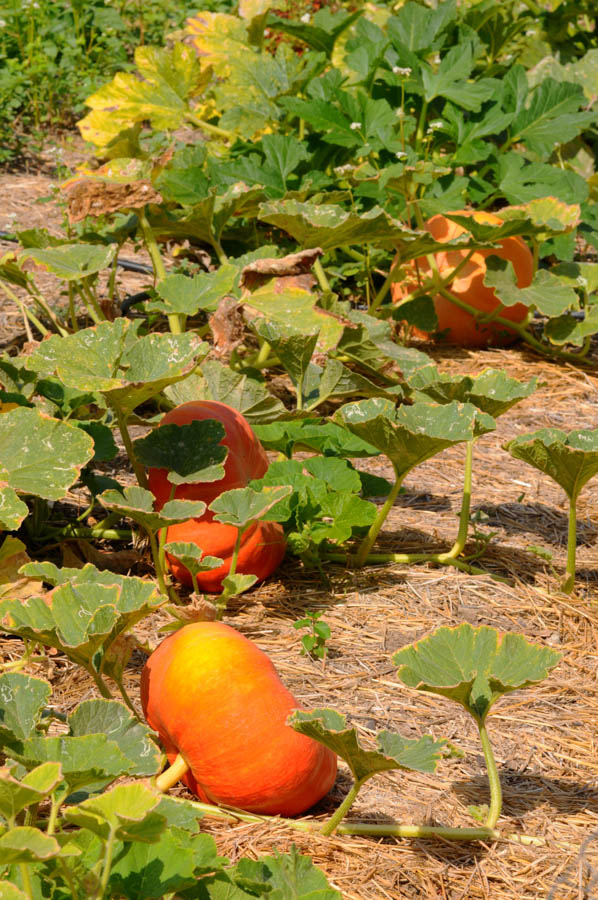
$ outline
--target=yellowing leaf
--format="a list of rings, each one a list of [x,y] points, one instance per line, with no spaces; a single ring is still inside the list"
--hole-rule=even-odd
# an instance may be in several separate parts
[[[248,36],[246,23],[239,18],[228,14],[203,11],[187,20],[187,30],[192,36],[192,42],[204,64],[212,66],[215,74],[220,78],[229,77],[234,66],[242,56],[256,57],[256,53],[248,47]]]
[[[158,130],[173,130],[179,127],[192,111],[190,100],[200,94],[211,81],[212,74],[209,68],[202,68],[193,49],[183,44],[176,44],[172,50],[142,46],[134,54],[139,73],[118,73],[113,80],[88,98],[86,102],[93,110],[77,124],[82,136],[99,147],[106,146],[124,131],[131,128],[136,124],[147,120]]]

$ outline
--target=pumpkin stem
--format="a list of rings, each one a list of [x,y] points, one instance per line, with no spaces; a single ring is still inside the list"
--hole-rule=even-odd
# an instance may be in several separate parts
[[[178,754],[173,763],[163,772],[156,778],[155,786],[162,792],[166,792],[178,782],[186,773],[190,767],[181,754]]]

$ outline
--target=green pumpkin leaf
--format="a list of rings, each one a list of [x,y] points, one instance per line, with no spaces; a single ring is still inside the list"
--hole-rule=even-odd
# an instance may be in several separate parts
[[[200,309],[214,312],[223,296],[233,293],[238,274],[236,266],[226,264],[219,267],[216,271],[203,273],[191,277],[181,274],[171,274],[157,284],[156,291],[160,299],[148,301],[145,308],[151,312],[162,312],[166,314],[181,314],[189,316],[195,316]]]
[[[512,262],[496,256],[489,256],[486,260],[486,272],[483,284],[493,288],[502,304],[508,307],[518,303],[533,308],[550,317],[560,315],[569,309],[579,309],[579,300],[574,290],[548,271],[541,269],[537,272],[531,285],[525,288],[517,288]]]
[[[236,574],[225,576],[222,580],[222,586],[224,591],[228,597],[234,597],[250,589],[258,580],[257,576],[250,574]]]
[[[34,768],[48,762],[60,761],[63,778],[72,793],[99,782],[106,783],[126,773],[131,763],[117,744],[101,734],[81,736],[38,736],[27,739],[18,752],[12,752],[13,757],[27,768]]]
[[[183,381],[168,387],[165,391],[168,398],[176,405],[195,400],[212,400],[226,403],[239,411],[253,427],[255,423],[268,422],[286,413],[286,409],[280,400],[270,393],[265,383],[252,375],[234,372],[227,366],[214,360],[207,360],[201,364],[201,375],[192,374]]]
[[[97,498],[101,504],[107,508],[131,519],[148,531],[155,532],[170,525],[203,515],[207,506],[202,501],[172,500],[164,504],[160,511],[155,510],[155,497],[151,492],[137,486],[131,486],[124,489],[123,493],[115,490],[109,490],[102,493]]]
[[[27,513],[27,507],[18,498],[15,492],[30,494],[50,500],[60,500],[77,477],[82,468],[93,457],[93,442],[91,437],[74,426],[43,415],[36,409],[20,407],[0,415],[0,513],[6,517],[0,522],[5,528],[16,529]]]
[[[163,755],[153,740],[151,730],[137,719],[135,715],[120,702],[111,700],[98,698],[81,702],[68,718],[69,732],[74,737],[96,734],[104,734],[108,740],[116,743],[129,761],[127,775],[146,776],[158,774],[163,766]]]
[[[151,843],[157,840],[166,827],[166,819],[156,812],[161,796],[160,792],[140,783],[131,783],[116,786],[100,795],[91,797],[76,806],[65,809],[64,814],[67,821],[91,831],[105,841],[113,833],[119,841],[139,841]]]
[[[531,95],[531,102],[520,110],[511,124],[511,143],[522,142],[532,151],[546,158],[553,152],[554,147],[574,139],[590,124],[596,121],[596,112],[582,112],[579,108],[586,105],[582,88],[569,82],[559,82],[547,77]]]
[[[7,821],[14,820],[17,815],[28,806],[40,803],[47,796],[51,793],[62,780],[62,773],[60,763],[56,762],[49,762],[39,766],[24,776],[22,780],[15,778],[5,769],[0,769],[0,815]]]
[[[584,310],[584,315],[582,320],[568,313],[549,320],[545,326],[544,333],[551,343],[557,345],[570,344],[576,346],[582,346],[586,338],[598,332],[598,304],[593,304]]]
[[[0,900],[30,900],[26,894],[9,881],[0,881]]]
[[[55,838],[47,835],[35,828],[28,826],[17,826],[0,836],[0,867],[4,867],[13,864],[42,862],[58,855],[60,851],[60,846]]]
[[[503,446],[513,456],[526,462],[555,480],[565,491],[570,499],[575,501],[585,484],[598,473],[598,430],[575,430],[568,433],[558,429],[548,428],[521,435]]]
[[[428,735],[416,740],[403,739],[400,735],[384,731],[377,736],[377,750],[366,750],[361,746],[355,728],[346,728],[346,717],[332,709],[324,708],[310,711],[294,710],[287,722],[297,731],[323,744],[343,759],[349,767],[356,781],[361,783],[379,772],[397,769],[433,773],[440,758],[445,741],[436,742]]]
[[[255,425],[254,431],[265,449],[279,452],[290,458],[296,450],[315,450],[326,456],[334,456],[352,458],[374,456],[380,452],[371,444],[353,435],[349,430],[334,422],[313,418],[305,418],[278,422],[265,425]]]
[[[244,530],[254,521],[264,518],[278,504],[292,493],[292,488],[288,486],[270,487],[266,486],[261,491],[256,491],[248,487],[231,490],[223,493],[211,503],[209,508],[214,514],[215,521],[231,525]]]
[[[208,346],[191,333],[179,335],[154,333],[138,338],[137,333],[138,324],[119,317],[112,323],[107,322],[64,337],[55,336],[45,341],[28,358],[28,366],[43,375],[57,375],[66,385],[103,394],[108,404],[117,408],[126,416],[135,408],[157,394],[167,386],[186,377],[196,365],[199,357],[207,352]]]
[[[520,634],[509,633],[501,635],[497,630],[487,626],[473,627],[466,623],[456,628],[440,627],[429,636],[393,654],[392,661],[398,668],[397,676],[406,685],[422,691],[440,694],[460,704],[480,723],[484,722],[493,703],[503,694],[541,682],[557,664],[561,655],[552,649],[530,643]]]
[[[179,560],[192,576],[220,567],[225,563],[222,559],[210,556],[203,556],[203,551],[196,544],[188,542],[175,541],[164,544],[164,548],[167,553]]]
[[[390,459],[399,477],[403,476],[413,468],[448,447],[460,442],[471,440],[476,434],[479,423],[483,430],[493,430],[493,420],[488,417],[480,423],[480,414],[472,404],[461,404],[453,402],[442,405],[422,403],[396,408],[391,401],[380,398],[375,398],[346,405],[335,413],[335,420],[346,427],[359,437],[366,439]]]
[[[323,349],[330,349],[336,345],[342,333],[344,327],[337,317],[329,313],[317,305],[317,297],[310,292],[297,287],[287,288],[282,292],[277,292],[273,286],[266,284],[244,299],[244,305],[253,309],[260,313],[283,333],[288,330],[288,323],[292,322],[293,331],[302,334],[304,341],[318,331],[318,345]]]
[[[269,896],[274,900],[342,900],[340,892],[330,887],[325,874],[312,863],[311,858],[300,854],[295,845],[292,845],[290,851],[284,854],[277,852],[273,855],[260,857],[256,860],[242,858],[231,872],[223,873],[205,881],[207,896],[212,900],[244,900],[252,896]],[[245,883],[248,887],[248,892],[237,893]]]
[[[47,704],[51,693],[51,688],[47,681],[19,672],[6,672],[0,675],[0,738],[3,744],[10,746],[17,744],[31,736],[35,731],[40,719],[42,711]]]
[[[328,204],[318,204],[293,200],[280,200],[263,203],[260,207],[259,216],[260,220],[274,225],[287,232],[304,248],[320,247],[324,252],[339,247],[371,243],[391,249],[404,242],[417,237],[417,233],[412,231],[379,207],[375,207],[365,213],[360,214],[343,210],[339,206]]]
[[[78,280],[95,274],[111,265],[113,260],[115,250],[113,246],[104,247],[92,244],[64,244],[54,248],[26,250],[21,258],[32,259],[37,263],[45,266],[49,272],[68,282]]]
[[[535,377],[525,384],[507,375],[504,370],[490,369],[485,370],[477,376],[454,376],[447,373],[441,373],[434,367],[427,367],[416,372],[408,381],[409,385],[415,392],[415,399],[429,399],[439,403],[455,401],[471,403],[483,412],[495,418],[501,415],[521,400],[531,395],[536,389],[537,381]]]
[[[185,483],[210,482],[222,479],[225,475],[224,462],[228,454],[228,448],[220,443],[226,436],[225,428],[220,421],[208,419],[193,421],[185,425],[166,424],[156,428],[145,437],[134,442],[135,453],[139,461],[145,466],[169,469],[167,479],[174,485]]]

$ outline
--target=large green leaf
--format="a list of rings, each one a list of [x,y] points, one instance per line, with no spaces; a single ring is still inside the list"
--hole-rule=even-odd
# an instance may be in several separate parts
[[[120,317],[111,323],[106,322],[64,337],[55,336],[45,341],[28,358],[28,366],[43,375],[57,375],[67,386],[103,393],[109,405],[117,407],[125,415],[129,414],[134,408],[157,394],[168,385],[180,380],[192,371],[201,356],[207,352],[209,346],[192,333],[179,335],[154,333],[138,338],[137,333],[138,325]]]
[[[286,330],[290,322],[295,333],[300,332],[305,339],[318,331],[318,345],[325,350],[336,346],[343,330],[343,324],[338,317],[329,313],[317,305],[317,296],[310,292],[297,287],[286,288],[281,293],[272,285],[266,284],[244,299],[244,305],[258,311],[271,323],[279,329]]]
[[[155,429],[146,436],[134,442],[135,454],[138,460],[145,466],[169,469],[168,480],[173,484],[217,481],[224,478],[225,472],[223,464],[228,454],[228,448],[219,443],[227,436],[224,427],[220,421],[208,419],[201,421],[197,420],[184,425],[167,424]]]
[[[139,841],[151,843],[157,840],[166,827],[166,818],[155,811],[161,799],[160,792],[142,783],[131,783],[116,786],[99,796],[93,796],[74,807],[67,808],[64,813],[66,821],[90,830],[104,840],[108,839],[111,834],[119,840],[127,841]]]
[[[99,572],[90,564],[82,571],[84,576],[63,582],[45,597],[32,597],[22,601],[13,597],[0,601],[0,618],[6,631],[57,649],[65,653],[69,658],[93,672],[103,671],[109,661],[110,648],[117,638],[164,601],[153,583],[134,578]],[[51,564],[32,564],[31,574],[45,576],[53,574]]]
[[[222,297],[233,292],[238,274],[237,268],[232,265],[223,265],[213,272],[201,273],[192,277],[181,274],[171,274],[157,284],[156,291],[160,299],[149,301],[146,305],[147,311],[158,311],[167,314],[181,314],[191,316],[195,315],[201,309],[209,311],[215,310]]]
[[[77,427],[43,415],[36,409],[18,407],[0,416],[0,505],[1,525],[10,529],[18,526],[27,513],[27,508],[18,498],[15,492],[35,495],[50,500],[60,500],[78,476],[82,468],[93,456],[93,439]]]
[[[78,280],[95,274],[112,264],[115,250],[112,246],[105,247],[92,244],[64,244],[55,248],[27,250],[22,257],[32,259],[36,262],[45,266],[51,273],[64,280],[69,281]]]
[[[598,430],[575,430],[568,433],[558,429],[547,428],[519,436],[504,446],[513,456],[526,462],[554,479],[565,491],[570,499],[575,500],[586,483],[598,473]]]
[[[9,821],[13,821],[18,814],[28,806],[39,804],[55,789],[62,779],[62,770],[59,762],[47,762],[37,767],[27,774],[20,780],[12,776],[6,768],[0,769],[0,816]]]
[[[220,558],[203,555],[203,550],[194,543],[178,541],[165,543],[164,548],[167,553],[179,560],[192,576],[195,576],[201,572],[205,572],[222,566],[225,562]]]
[[[56,839],[31,826],[17,826],[0,836],[0,868],[16,863],[32,863],[49,859],[59,854],[60,847]]]
[[[256,860],[242,858],[232,872],[223,874],[219,885],[206,879],[206,897],[212,900],[243,900],[255,895],[269,897],[273,900],[342,900],[340,892],[330,886],[324,873],[313,864],[310,857],[301,855],[293,844],[289,852],[282,854],[277,852],[271,856],[260,857]],[[242,889],[243,885],[247,887],[247,892]]]
[[[201,364],[201,375],[192,374],[183,381],[168,387],[165,392],[169,399],[176,405],[193,400],[213,400],[226,403],[239,411],[251,424],[271,421],[286,413],[286,409],[280,400],[270,393],[265,383],[252,375],[234,372],[227,366],[214,360],[207,360]]]
[[[402,242],[413,240],[418,235],[377,206],[362,214],[343,210],[340,206],[302,202],[293,200],[269,201],[261,205],[259,215],[261,220],[275,225],[288,233],[304,248],[319,247],[326,251],[342,246],[372,243],[392,249]]]
[[[295,710],[289,718],[288,723],[297,731],[323,744],[343,759],[347,763],[357,782],[363,782],[377,773],[394,769],[431,773],[435,771],[438,760],[441,758],[444,741],[436,742],[428,735],[414,740],[404,739],[399,735],[384,731],[377,736],[377,750],[366,750],[361,746],[355,729],[346,727],[346,717],[332,709],[322,708],[309,711]]]
[[[214,839],[208,834],[190,834],[180,828],[171,826],[162,832],[155,842],[149,843],[136,840],[117,845],[117,851],[111,868],[109,885],[112,896],[122,896],[130,900],[148,900],[152,898],[160,898],[193,886],[203,872],[217,872],[227,860],[218,856]],[[161,802],[152,812],[162,815]]]
[[[537,380],[534,376],[529,382],[522,382],[507,375],[505,371],[490,368],[485,370],[476,376],[462,376],[439,372],[435,367],[427,367],[416,372],[408,381],[409,385],[415,392],[416,398],[427,398],[438,403],[444,403],[456,400],[460,402],[471,403],[483,412],[495,418],[501,415],[521,400],[531,395],[536,390]]]
[[[541,269],[537,272],[531,285],[522,289],[517,286],[512,263],[497,256],[489,256],[486,261],[485,285],[494,288],[496,295],[503,305],[508,307],[518,303],[539,311],[550,317],[560,315],[569,309],[578,309],[579,299],[573,289],[547,270]]]
[[[214,514],[214,519],[219,522],[232,525],[240,529],[246,529],[251,522],[264,518],[268,513],[272,514],[274,508],[293,492],[291,486],[282,486],[276,487],[264,486],[259,492],[248,487],[226,491],[213,501],[209,508]]]
[[[127,775],[146,776],[158,774],[163,766],[163,756],[153,739],[151,730],[139,721],[135,715],[120,702],[99,698],[82,701],[68,718],[69,734],[76,737],[95,734],[104,734],[108,740],[116,743],[129,761]]]
[[[392,658],[394,665],[398,666],[398,677],[406,685],[422,691],[439,694],[460,703],[478,722],[483,723],[493,703],[503,694],[538,683],[544,679],[558,662],[561,655],[552,649],[529,643],[523,635],[511,633],[501,635],[496,629],[486,626],[475,628],[466,623],[456,628],[440,627],[429,636],[396,652]]]
[[[374,456],[380,452],[371,444],[359,438],[337,423],[315,418],[305,418],[254,426],[254,431],[265,449],[279,452],[290,458],[296,450],[315,450],[326,456],[335,456],[351,458]]]
[[[78,123],[82,136],[101,148],[109,144],[122,132],[130,128],[135,124],[147,121],[157,130],[176,130],[188,117],[193,118],[191,100],[203,91],[212,78],[209,67],[203,70],[193,48],[177,41],[170,50],[147,46],[138,47],[134,56],[140,74],[118,73],[113,80],[89,97],[86,101],[93,111]]]
[[[98,734],[80,736],[37,736],[27,739],[18,750],[12,753],[15,759],[27,768],[32,769],[48,762],[60,761],[63,778],[71,793],[89,786],[109,783],[121,775],[126,775],[131,763],[115,741],[109,741],[106,735]]]
[[[196,517],[200,517],[205,512],[206,506],[202,501],[176,500],[171,500],[164,504],[158,512],[155,508],[155,497],[151,492],[137,486],[131,486],[124,489],[123,493],[115,490],[108,490],[99,495],[98,500],[107,508],[124,516],[131,518],[149,532],[156,532],[164,527]]]
[[[552,153],[555,146],[573,140],[589,125],[596,121],[596,111],[580,111],[580,107],[585,106],[585,99],[581,87],[567,82],[559,82],[547,77],[538,87],[532,95],[530,103],[520,110],[511,124],[511,142],[523,142],[531,150],[546,158]]]
[[[34,733],[42,712],[48,701],[51,693],[51,687],[45,680],[18,672],[6,672],[0,675],[0,740],[4,745],[18,743],[28,738]]]
[[[391,401],[380,398],[349,403],[336,412],[335,419],[359,437],[369,442],[390,459],[399,477],[403,476],[413,468],[448,447],[457,443],[470,440],[479,433],[493,429],[494,423],[490,417],[480,413],[472,404],[460,404],[454,401],[443,405],[422,403],[396,408]]]

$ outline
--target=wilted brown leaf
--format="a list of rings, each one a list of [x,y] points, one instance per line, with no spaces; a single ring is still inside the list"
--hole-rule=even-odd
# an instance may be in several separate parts
[[[104,214],[116,212],[122,209],[134,209],[143,207],[148,203],[162,203],[162,197],[153,187],[149,181],[135,181],[127,183],[119,183],[90,179],[82,179],[74,182],[64,188],[67,195],[69,222],[74,223],[79,222],[87,216],[99,216]]]
[[[322,248],[314,248],[300,251],[280,258],[266,258],[256,260],[243,268],[241,276],[241,286],[251,291],[265,283],[271,278],[275,278],[275,290],[283,290],[288,287],[294,286],[309,290],[314,286],[315,279],[311,274],[312,266],[323,254]]]
[[[210,317],[209,322],[214,341],[212,356],[220,359],[229,357],[242,341],[244,336],[245,324],[242,312],[242,305],[233,297],[225,296],[220,302],[216,310]]]

